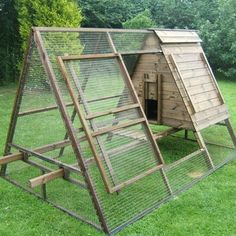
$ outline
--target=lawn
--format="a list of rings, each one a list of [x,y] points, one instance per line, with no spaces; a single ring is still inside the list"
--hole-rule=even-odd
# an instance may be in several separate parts
[[[229,235],[236,234],[236,227],[235,223],[236,217],[236,203],[235,199],[236,189],[236,174],[235,170],[236,166],[235,162],[229,164],[175,199],[141,220],[123,230],[119,235],[217,235]],[[101,235],[101,233],[81,222],[69,216],[15,187],[0,178],[0,192],[1,196],[0,205],[0,235]],[[14,86],[0,88],[0,146],[2,152],[6,136],[7,128],[14,98],[15,88]],[[221,81],[219,83],[231,112],[233,124],[236,130],[236,83]],[[180,148],[175,140],[169,140],[175,149]],[[191,142],[187,149],[192,150]],[[168,143],[163,143],[164,148]]]

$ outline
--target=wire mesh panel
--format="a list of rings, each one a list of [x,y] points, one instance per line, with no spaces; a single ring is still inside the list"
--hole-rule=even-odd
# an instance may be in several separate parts
[[[161,164],[155,156],[155,152],[147,134],[145,128],[143,115],[140,111],[140,104],[136,103],[120,67],[119,60],[115,56],[109,55],[108,58],[94,56],[72,60],[63,56],[65,69],[68,75],[66,78],[68,84],[72,84],[74,89],[71,93],[72,97],[78,98],[83,109],[83,115],[88,121],[89,131],[92,137],[92,141],[95,145],[96,150],[92,150],[103,177],[104,181],[110,192],[116,191],[150,174],[158,169],[158,164]],[[88,103],[92,98],[96,101]],[[120,155],[118,150],[123,150]],[[87,84],[83,88],[82,84]],[[106,176],[109,182],[107,184]],[[119,136],[114,138],[113,136]]]

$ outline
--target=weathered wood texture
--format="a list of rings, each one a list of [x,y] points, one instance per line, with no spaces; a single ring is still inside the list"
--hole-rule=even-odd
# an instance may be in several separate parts
[[[184,103],[175,81],[168,66],[167,62],[164,56],[160,54],[147,54],[145,55],[141,55],[137,64],[134,72],[132,76],[132,80],[136,91],[143,108],[145,108],[145,82],[149,84],[149,92],[148,97],[153,99],[153,95],[156,98],[153,100],[158,100],[158,113],[156,118],[158,123],[178,128],[194,129],[192,123],[186,107]],[[153,89],[150,89],[151,83],[153,83]],[[161,82],[158,82],[158,78],[161,78]],[[157,89],[157,91],[153,92],[153,90]]]
[[[193,31],[177,31],[161,30],[157,30],[155,31],[157,35],[163,44],[164,43],[191,43],[196,42],[194,43],[202,42],[202,41],[199,37],[197,33]]]
[[[167,45],[163,45],[162,48],[174,78],[179,88],[181,95],[183,98],[196,130],[200,130],[205,128],[218,122],[228,118],[229,116],[227,109],[225,105],[221,94],[212,73],[203,51],[200,45],[196,44],[185,44],[181,45],[177,44]],[[169,83],[167,86],[165,87],[170,87]]]

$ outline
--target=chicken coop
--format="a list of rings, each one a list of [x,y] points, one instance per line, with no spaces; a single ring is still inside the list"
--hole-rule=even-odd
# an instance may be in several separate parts
[[[137,30],[78,28],[56,28],[34,27],[30,37],[9,128],[4,155],[0,159],[1,177],[50,203],[54,206],[108,234],[112,235],[149,213],[235,158],[236,137],[229,119],[229,112],[202,47],[200,38],[195,30],[177,30],[155,29]]]

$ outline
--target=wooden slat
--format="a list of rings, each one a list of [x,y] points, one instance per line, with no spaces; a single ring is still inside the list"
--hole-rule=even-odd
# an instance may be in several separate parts
[[[30,187],[33,188],[34,188],[40,185],[42,185],[47,183],[55,179],[60,178],[64,176],[64,171],[63,169],[59,169],[59,170],[54,171],[37,177],[30,180],[29,179]]]
[[[71,143],[69,139],[67,139],[56,143],[50,144],[34,149],[35,152],[41,153],[45,153],[59,148],[69,146]]]
[[[221,101],[220,103],[218,96],[217,98],[206,100],[208,101],[204,101],[199,103],[195,103],[195,106],[199,113],[201,111],[208,110],[210,108],[219,106],[220,104],[221,106]]]
[[[33,29],[42,32],[106,32],[116,32],[125,33],[129,32],[138,33],[152,33],[151,31],[143,29],[121,29],[103,28],[85,28],[81,27],[79,28],[75,28],[57,27],[33,27]]]
[[[50,144],[34,149],[34,152],[41,153],[45,153],[56,149],[70,145],[70,140],[68,139],[56,143]],[[23,153],[14,153],[16,154],[11,154],[0,158],[0,165],[6,164],[12,162],[19,160],[23,160],[22,159],[24,155]],[[80,141],[82,141],[81,138]]]
[[[107,115],[112,114],[113,114],[121,112],[132,109],[140,107],[139,106],[139,104],[131,104],[129,105],[120,107],[112,109],[113,110],[101,112],[93,114],[90,114],[84,117],[86,118],[84,119],[89,119],[87,120],[91,119],[96,118]]]
[[[22,112],[19,112],[18,115],[19,117],[33,114],[38,113],[44,112],[52,110],[58,109],[58,106],[56,105],[52,106],[51,106],[43,108],[30,110]],[[74,104],[72,103],[67,103],[66,106],[71,106]]]
[[[163,93],[165,92],[163,91],[174,92],[178,92],[178,89],[175,83],[170,82],[166,82],[164,79],[162,83]]]
[[[235,148],[236,148],[236,135],[233,128],[230,120],[229,119],[229,118],[225,120],[225,124],[226,126],[228,131],[233,143]]]
[[[0,158],[0,165],[2,165],[10,163],[15,161],[20,160],[23,158],[23,153],[14,153],[16,154],[11,154]]]
[[[194,135],[201,149],[203,149],[205,152],[206,153],[205,158],[207,164],[209,169],[214,169],[214,167],[215,167],[210,154],[207,148],[204,140],[200,132],[199,131],[195,131],[197,132],[194,132]]]
[[[120,51],[118,52],[122,55],[132,55],[143,54],[141,55],[148,54],[153,54],[162,53],[162,50],[158,49],[146,50],[144,48],[144,50],[128,51]]]
[[[171,101],[182,102],[183,104],[182,98],[179,92],[180,91],[164,91],[163,89],[162,94],[162,100],[165,101],[163,100]]]
[[[213,125],[219,122],[229,118],[229,114],[225,112],[221,112],[223,113],[218,113],[217,115],[211,116],[203,120],[197,122],[198,130],[201,130],[210,126],[211,125]]]
[[[112,134],[119,136],[123,136],[125,137],[134,139],[139,140],[147,140],[146,136],[141,133],[137,131],[132,130],[128,130],[124,129],[124,130],[113,131]]]
[[[204,64],[199,58],[199,61],[189,62],[184,62],[180,61],[179,60],[178,65],[180,69],[181,70],[191,69],[189,70],[194,69],[204,68]]]
[[[202,51],[202,47],[199,45],[195,43],[191,43],[193,44],[166,44],[162,45],[162,49],[164,54],[166,55],[169,54],[174,54],[183,58],[184,54],[186,56],[191,56],[192,58],[196,58],[196,60],[201,60],[199,53],[203,52]],[[177,61],[178,63],[178,60]]]
[[[127,127],[134,125],[139,124],[145,121],[145,119],[143,118],[138,118],[140,119],[136,119],[122,124],[120,124],[113,126],[101,129],[97,131],[91,133],[92,136],[95,137],[99,135],[101,135],[115,130]]]
[[[215,91],[215,88],[212,83],[208,83],[208,84],[199,85],[190,87],[188,90],[188,91],[191,95],[192,96],[198,94],[203,94],[207,92]]]
[[[211,91],[199,94],[192,95],[192,98],[194,103],[198,103],[209,100],[210,99],[217,98],[217,93],[216,95],[215,90],[214,90],[212,91]]]
[[[168,136],[177,132],[181,131],[183,129],[173,127],[171,128],[166,130],[159,133],[155,133],[154,136],[155,139],[158,140],[164,137]]]
[[[191,120],[188,113],[186,112],[177,111],[171,110],[163,110],[162,112],[162,116],[166,118],[173,118],[177,120],[188,121],[190,121]]]
[[[182,163],[189,160],[194,157],[200,155],[204,154],[205,152],[205,150],[204,149],[200,149],[196,151],[176,161],[170,164],[165,167],[166,168],[164,169],[169,171],[177,166]]]
[[[186,79],[191,78],[189,79],[196,77],[204,76],[208,76],[209,75],[208,71],[204,68],[200,68],[202,69],[196,69],[183,71],[183,70],[181,71],[182,77],[182,78]]]
[[[108,53],[104,54],[91,54],[79,55],[63,56],[61,57],[63,61],[76,60],[91,59],[98,59],[111,58],[115,58],[116,56],[116,54],[114,53]]]
[[[185,64],[183,63],[190,63],[201,62],[201,59],[199,54],[189,53],[185,53],[183,54],[175,54],[176,63],[180,64],[179,63]]]
[[[162,108],[162,82],[163,76],[160,74],[158,74],[157,81],[157,107],[158,105],[157,110],[157,121],[160,125],[161,122]]]
[[[174,116],[170,117],[166,117],[162,116],[162,124],[165,125],[177,128],[189,129],[193,130],[193,125],[191,121],[179,120],[174,118]]]
[[[161,164],[157,166],[152,168],[145,172],[130,179],[112,188],[112,192],[116,192],[123,188],[128,186],[137,181],[153,173],[158,170],[160,170],[163,166],[163,164]]]
[[[196,32],[176,31],[161,31],[155,30],[155,31],[157,35],[160,39],[162,43],[198,43],[203,41],[199,38],[199,37]]]

